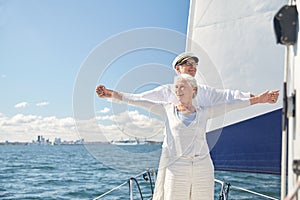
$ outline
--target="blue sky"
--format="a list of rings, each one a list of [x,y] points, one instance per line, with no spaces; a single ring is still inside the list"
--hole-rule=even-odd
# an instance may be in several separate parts
[[[0,88],[1,95],[0,114],[0,141],[30,141],[40,134],[51,139],[58,137],[65,139],[75,139],[79,137],[73,120],[73,97],[74,85],[82,67],[89,58],[92,52],[108,40],[133,30],[149,27],[161,28],[180,33],[186,34],[188,17],[189,1],[157,0],[146,1],[132,0],[47,0],[1,0],[0,5]],[[111,67],[105,69],[106,74],[100,77],[95,86],[100,82],[113,89],[122,77],[138,66],[154,63],[169,67],[175,54],[157,49],[143,49],[123,55],[112,61]],[[94,95],[95,108],[102,130],[110,131],[112,127],[107,128],[109,122],[105,122],[115,114],[111,112],[111,103],[104,100],[99,100]],[[139,118],[134,122],[143,124],[143,120],[149,121],[148,116],[135,110],[133,116]],[[174,43],[178,42],[177,51],[184,51],[184,44],[175,40]],[[143,91],[151,86],[143,86],[136,91]],[[108,52],[117,50],[112,45]],[[124,45],[135,42],[135,41],[125,41]],[[143,76],[134,76],[138,79],[143,79]]]

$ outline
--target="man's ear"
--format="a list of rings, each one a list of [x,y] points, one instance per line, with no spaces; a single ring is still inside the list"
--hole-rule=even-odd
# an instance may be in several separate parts
[[[175,68],[176,73],[177,71],[177,74],[180,74],[180,65],[176,65]]]

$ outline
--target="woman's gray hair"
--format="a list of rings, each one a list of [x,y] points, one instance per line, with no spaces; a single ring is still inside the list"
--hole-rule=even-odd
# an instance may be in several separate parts
[[[192,76],[188,74],[181,74],[177,76],[175,80],[181,79],[186,80],[191,87],[194,88],[196,87],[197,88],[193,95],[193,99],[197,94],[198,90],[198,87],[196,79]]]

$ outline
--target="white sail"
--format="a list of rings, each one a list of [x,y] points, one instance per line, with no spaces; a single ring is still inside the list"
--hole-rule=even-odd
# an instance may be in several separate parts
[[[248,91],[254,94],[258,94],[267,90],[282,89],[283,77],[284,51],[284,47],[277,45],[273,28],[273,18],[278,9],[288,2],[281,0],[249,0],[245,1],[237,0],[191,0],[188,30],[187,50],[198,54],[200,58],[200,62],[197,77],[198,81],[218,88],[237,89],[243,91]],[[226,115],[225,121],[223,125],[227,125],[250,118],[278,109],[282,107],[281,98],[279,96],[279,102],[274,105],[259,105],[242,111],[236,111]],[[213,126],[211,129],[218,128]]]
[[[280,89],[282,95],[284,78],[288,78],[288,97],[293,93],[299,94],[300,84],[299,72],[300,60],[299,52],[296,43],[295,48],[290,47],[289,53],[285,53],[286,47],[281,45],[276,45],[276,42],[273,25],[273,19],[275,15],[282,6],[290,3],[286,0],[250,0],[246,1],[236,0],[190,0],[190,11],[188,29],[188,37],[186,49],[199,55],[200,59],[200,65],[197,76],[198,81],[215,87],[224,88],[237,89],[257,94],[269,89]],[[292,194],[296,186],[297,179],[292,169],[293,160],[300,160],[300,124],[297,118],[300,114],[300,99],[296,97],[296,116],[289,118],[289,128],[288,133],[289,137],[288,160],[288,192]],[[282,96],[281,95],[277,104],[271,106],[269,105],[252,107],[247,110],[233,112],[227,115],[223,126],[231,124],[261,115],[282,108]],[[290,65],[287,69],[287,77],[284,76],[284,66],[289,59]],[[285,180],[282,184],[282,191],[281,198],[285,197]],[[297,8],[300,5],[297,0]],[[282,177],[286,177],[284,172]],[[213,129],[219,127],[210,127]],[[297,193],[299,198],[300,192]]]

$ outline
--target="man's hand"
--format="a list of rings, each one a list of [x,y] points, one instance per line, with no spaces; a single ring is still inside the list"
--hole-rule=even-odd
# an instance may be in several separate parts
[[[100,85],[96,87],[96,91],[97,95],[101,98],[112,98],[113,91],[109,89],[107,89],[104,85]]]
[[[279,94],[279,90],[275,90],[275,91],[268,92],[267,97],[267,103],[269,103],[273,104],[277,102]]]
[[[275,90],[273,91],[267,91],[261,94],[254,97],[251,97],[250,100],[251,104],[262,103],[268,103],[273,104],[277,102],[279,94],[279,90]]]

